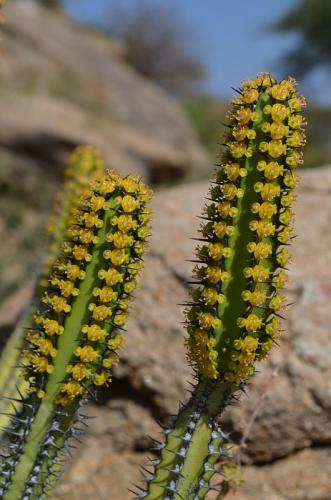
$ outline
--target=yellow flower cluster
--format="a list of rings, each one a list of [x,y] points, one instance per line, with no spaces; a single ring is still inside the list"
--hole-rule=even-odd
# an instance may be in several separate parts
[[[235,100],[233,110],[228,116],[229,130],[225,135],[227,148],[210,193],[211,203],[206,206],[204,215],[207,220],[200,229],[205,244],[198,248],[197,255],[200,262],[194,270],[194,276],[203,285],[192,292],[193,303],[186,311],[189,337],[188,342],[191,362],[198,372],[210,378],[224,377],[228,381],[237,383],[246,379],[254,370],[254,362],[267,354],[277,333],[278,318],[277,313],[283,304],[283,295],[277,290],[285,285],[285,273],[278,267],[285,267],[289,256],[287,248],[280,246],[288,244],[293,232],[290,226],[292,213],[293,191],[298,181],[294,169],[302,163],[302,147],[305,143],[305,120],[300,113],[306,101],[297,94],[294,79],[284,80],[278,83],[269,75],[264,74],[245,83],[240,91],[240,97]],[[232,305],[233,296],[238,300]]]
[[[117,351],[123,342],[123,336],[118,332],[125,323],[132,292],[136,286],[136,276],[141,266],[141,258],[148,232],[149,210],[146,205],[150,197],[149,191],[141,181],[134,177],[121,178],[113,173],[94,182],[90,195],[81,200],[79,208],[75,210],[75,221],[67,232],[67,239],[63,246],[64,257],[55,264],[49,281],[50,286],[41,300],[47,307],[46,312],[35,314],[35,322],[37,333],[32,329],[26,337],[32,348],[25,354],[28,363],[27,376],[36,378],[35,390],[37,394],[41,393],[36,374],[52,373],[57,352],[57,336],[66,334],[66,321],[69,315],[75,314],[75,303],[88,279],[92,293],[85,316],[84,323],[77,332],[77,347],[73,350],[71,364],[66,368],[67,375],[60,387],[57,403],[63,406],[69,405],[91,385],[98,386],[105,384],[111,379],[111,369],[117,358]]]
[[[47,279],[51,269],[58,257],[64,235],[71,221],[73,212],[78,205],[81,198],[88,193],[89,183],[101,177],[104,173],[104,163],[101,153],[96,149],[91,146],[80,146],[75,149],[70,158],[68,165],[65,170],[63,187],[56,196],[54,206],[47,229],[50,248],[48,259],[42,271],[41,285],[46,287],[48,286]],[[87,243],[90,235],[86,232]],[[84,239],[83,233],[81,238]]]

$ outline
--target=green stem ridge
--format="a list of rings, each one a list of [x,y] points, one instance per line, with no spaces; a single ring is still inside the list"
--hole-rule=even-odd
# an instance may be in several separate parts
[[[195,371],[198,383],[191,399],[180,412],[172,428],[167,430],[165,444],[160,445],[160,459],[155,464],[155,472],[149,478],[146,491],[136,497],[140,499],[155,500],[181,499],[190,500],[204,499],[212,486],[210,482],[217,462],[221,457],[221,468],[225,472],[230,458],[222,454],[226,448],[224,434],[215,427],[215,420],[255,370],[255,363],[266,356],[277,339],[280,315],[279,310],[284,306],[284,297],[280,291],[286,283],[285,267],[289,257],[288,246],[292,236],[291,226],[293,191],[298,181],[294,169],[302,163],[302,148],[305,143],[305,120],[300,113],[306,102],[296,92],[294,79],[284,80],[277,84],[269,74],[263,74],[243,84],[228,116],[228,130],[225,137],[226,148],[215,176],[203,217],[205,221],[200,229],[202,245],[197,248],[198,264],[194,270],[194,277],[198,284],[191,294],[192,299],[186,311],[188,338],[187,343],[189,360]],[[221,495],[227,494],[229,483],[226,478],[217,488]]]
[[[210,490],[209,480],[216,470],[215,465],[220,458],[224,459],[228,457],[228,452],[227,448],[228,438],[218,427],[214,420],[217,415],[235,398],[234,393],[239,388],[230,383],[203,379],[197,384],[188,403],[180,411],[177,417],[173,419],[172,426],[165,429],[166,439],[165,444],[159,444],[153,449],[160,452],[160,458],[157,462],[155,474],[148,481],[148,492],[141,495],[137,494],[137,498],[147,498],[151,500],[178,499],[183,498],[187,499],[204,498],[203,494]]]
[[[61,252],[61,245],[73,211],[78,205],[80,198],[85,194],[90,182],[102,176],[104,172],[104,164],[100,152],[91,146],[78,146],[72,154],[64,174],[64,183],[62,189],[57,193],[52,213],[47,228],[47,240],[48,256],[43,264],[31,304],[23,314],[12,334],[0,357],[0,429],[6,429],[10,424],[10,419],[14,409],[19,409],[19,401],[13,403],[12,398],[20,398],[20,394],[27,394],[28,382],[22,377],[20,368],[18,366],[20,362],[20,352],[24,342],[25,330],[31,325],[33,312],[40,306],[40,301],[44,288],[48,286],[48,278],[51,268],[59,257]]]
[[[1,488],[1,497],[7,500],[17,500],[24,498],[46,498],[52,487],[50,479],[45,480],[48,473],[57,474],[69,438],[78,434],[75,423],[84,421],[79,411],[81,402],[86,393],[93,393],[97,387],[109,383],[111,379],[111,369],[118,357],[117,352],[124,339],[122,333],[132,293],[136,286],[136,277],[139,271],[148,230],[149,212],[147,205],[150,197],[149,192],[141,181],[133,177],[122,179],[116,175],[110,174],[91,185],[89,194],[81,200],[79,208],[75,210],[62,249],[62,256],[53,266],[48,286],[41,300],[42,308],[34,315],[33,324],[26,334],[25,340],[28,347],[24,351],[22,360],[25,366],[25,376],[30,385],[28,395],[22,400],[22,408],[15,417],[16,424],[11,432],[10,445],[0,470]]]
[[[1,353],[0,362],[1,369],[0,372],[0,433],[10,425],[11,419],[10,421],[11,415],[15,413],[19,406],[19,402],[12,400],[18,396],[19,396],[19,392],[23,393],[27,392],[28,384],[22,375],[19,367],[20,353],[23,344],[24,332],[24,327],[27,325],[26,320],[29,315],[30,309],[29,311],[24,313],[8,340],[3,352]]]

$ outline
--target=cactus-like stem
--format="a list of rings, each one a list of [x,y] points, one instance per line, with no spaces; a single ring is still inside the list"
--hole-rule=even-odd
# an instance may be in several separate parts
[[[39,307],[43,289],[48,286],[48,278],[50,270],[61,254],[61,245],[73,211],[78,205],[80,199],[86,192],[91,181],[101,177],[104,173],[104,163],[100,152],[91,146],[79,146],[74,151],[65,170],[63,187],[57,194],[52,213],[47,228],[47,240],[48,254],[43,264],[31,304],[23,314],[15,328],[0,357],[0,430],[6,429],[10,425],[12,413],[19,408],[19,398],[27,393],[28,383],[22,376],[19,366],[20,362],[20,352],[22,348],[26,329],[31,325],[33,312]]]
[[[173,499],[195,500],[204,498],[211,487],[209,480],[217,457],[223,455],[222,435],[215,431],[215,418],[227,404],[236,390],[254,373],[256,362],[266,356],[277,338],[279,311],[284,305],[284,297],[280,291],[286,283],[285,265],[288,259],[288,248],[292,235],[291,223],[293,194],[297,179],[294,169],[303,161],[301,149],[305,142],[305,121],[300,113],[305,101],[296,93],[295,82],[291,79],[278,83],[268,74],[244,83],[228,117],[228,131],[226,135],[226,150],[210,191],[210,202],[206,205],[203,218],[205,222],[200,229],[203,243],[197,250],[198,264],[193,274],[199,285],[192,293],[192,300],[186,312],[187,321],[189,358],[199,379],[198,386],[187,406],[181,410],[172,429],[168,431],[165,445],[161,445],[161,457],[146,491],[141,497],[150,500]]]
[[[48,285],[47,280],[51,268],[58,258],[61,250],[61,246],[71,218],[74,210],[78,206],[80,198],[88,192],[90,183],[99,178],[104,174],[105,166],[101,153],[92,146],[78,146],[73,152],[64,173],[64,180],[63,187],[57,192],[52,213],[47,228],[47,242],[49,249],[49,254],[42,270],[41,284]]]
[[[193,393],[191,399],[181,410],[170,427],[166,429],[166,444],[159,444],[155,449],[160,451],[160,458],[155,475],[148,480],[148,493],[141,498],[161,499],[170,498],[203,499],[210,488],[209,481],[216,471],[215,464],[221,459],[227,458],[228,454],[227,446],[228,442],[227,436],[219,429],[214,419],[232,399],[234,390],[239,388],[230,383],[205,379],[200,381]]]
[[[93,393],[97,387],[109,383],[111,379],[111,369],[117,358],[117,352],[124,338],[122,333],[132,293],[136,286],[136,276],[141,266],[141,260],[147,233],[149,192],[142,182],[132,176],[122,179],[116,175],[110,174],[92,185],[89,195],[82,200],[67,231],[66,240],[62,248],[63,255],[53,266],[48,286],[41,300],[43,306],[34,316],[33,324],[26,334],[25,340],[29,348],[24,349],[22,360],[25,366],[25,376],[30,383],[29,394],[22,400],[22,409],[15,417],[15,425],[12,429],[6,457],[3,461],[0,474],[1,488],[1,497],[7,500],[47,496],[52,486],[52,476],[57,475],[66,450],[69,437],[77,435],[75,423],[81,421],[80,407],[86,393]]]
[[[4,350],[1,355],[0,360],[0,364],[1,368],[0,373],[0,436],[10,425],[11,421],[11,417],[18,409],[20,405],[16,399],[20,397],[20,394],[26,394],[28,387],[28,382],[23,378],[19,367],[20,351],[22,347],[24,339],[24,329],[31,314],[25,313],[8,340]]]

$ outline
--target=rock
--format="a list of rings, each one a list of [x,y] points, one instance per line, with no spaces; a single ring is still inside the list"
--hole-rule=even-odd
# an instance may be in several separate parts
[[[330,259],[331,235],[329,228],[331,217],[331,204],[329,194],[331,187],[331,167],[302,173],[301,193],[298,198],[296,230],[299,236],[292,248],[291,281],[288,296],[295,303],[287,312],[286,330],[279,349],[275,349],[267,363],[260,364],[259,373],[251,380],[247,396],[243,396],[239,404],[226,411],[221,421],[224,427],[232,431],[232,438],[237,445],[244,439],[241,456],[245,485],[230,499],[285,500],[314,499],[323,500],[331,497],[331,491],[328,479],[330,474],[331,411],[330,362],[330,312],[331,270]],[[139,482],[138,463],[145,464],[145,458],[142,452],[147,444],[145,433],[152,433],[156,438],[155,419],[164,419],[166,413],[176,411],[178,400],[186,398],[186,380],[191,376],[185,360],[184,339],[185,335],[180,323],[182,319],[181,308],[176,305],[187,297],[186,279],[190,277],[191,265],[184,260],[192,257],[194,244],[188,237],[193,236],[199,223],[195,216],[200,212],[203,199],[208,187],[207,183],[196,183],[162,191],[156,195],[154,230],[150,253],[128,327],[127,345],[115,374],[114,386],[101,397],[107,402],[105,407],[92,406],[90,412],[101,416],[100,420],[93,421],[87,442],[78,451],[71,469],[66,475],[59,490],[59,498],[70,499],[77,495],[83,500],[98,494],[98,498],[107,499],[111,490],[113,500],[125,500],[132,497],[125,488],[130,488],[130,481]],[[81,473],[81,483],[77,483],[78,471],[87,469],[93,462],[93,483],[98,485],[92,488],[89,473]],[[249,434],[245,435],[249,422],[251,426]],[[119,475],[115,472],[123,468],[124,473]]]
[[[0,301],[15,292],[19,285],[33,275],[40,256],[39,244],[55,192],[59,185],[64,167],[73,148],[78,144],[92,144],[102,150],[108,167],[119,171],[124,175],[131,173],[142,175],[150,184],[161,184],[204,175],[207,164],[206,157],[193,132],[179,103],[155,84],[137,74],[123,59],[123,46],[111,38],[78,25],[30,0],[7,2],[5,10],[6,18],[2,33],[0,71],[1,87],[0,140],[0,238],[3,243],[2,252],[4,256],[0,264],[1,281],[0,288]]]
[[[254,466],[246,467],[244,473],[245,482],[236,493],[228,495],[226,500],[309,500],[326,500],[330,498],[331,450],[329,447],[324,449],[305,449],[269,465],[265,465],[261,467]]]
[[[100,447],[99,440],[89,438],[83,453],[85,458],[73,464],[72,469],[72,475],[73,479],[70,483],[66,482],[60,484],[57,490],[56,498],[63,500],[88,500],[101,499],[124,500],[132,500],[133,496],[131,490],[135,490],[135,486],[132,482],[137,484],[141,481],[142,477],[139,473],[139,466],[142,458],[142,454],[129,452],[117,453],[113,453],[106,447]],[[111,478],[117,478],[113,482]]]
[[[331,470],[331,450],[327,449],[306,449],[298,452],[288,457],[262,467],[256,466],[244,467],[244,481],[236,492],[232,492],[227,496],[227,500],[328,500],[330,496],[330,486],[329,481]],[[84,459],[72,465],[71,474],[71,483],[65,482],[59,485],[56,498],[63,500],[70,500],[77,497],[81,500],[100,499],[109,499],[111,490],[111,498],[115,500],[132,500],[133,496],[129,489],[136,489],[129,482],[140,484],[141,476],[138,471],[144,456],[140,453],[124,452],[110,453],[108,449],[101,449],[96,440],[88,438]],[[208,500],[216,500],[216,495],[208,495]],[[91,458],[98,458],[95,463]],[[116,481],[111,479],[116,477]]]
[[[6,21],[4,27],[0,71],[2,84],[0,128],[0,143],[15,152],[21,151],[48,167],[53,153],[57,164],[63,162],[63,154],[79,143],[90,143],[102,149],[110,166],[124,173],[135,172],[143,174],[152,182],[163,182],[182,178],[188,175],[201,175],[201,169],[207,166],[206,158],[193,133],[180,106],[174,99],[155,84],[139,75],[121,59],[120,43],[110,38],[77,25],[62,16],[42,7],[31,0],[24,0],[20,2],[11,2],[5,7]]]

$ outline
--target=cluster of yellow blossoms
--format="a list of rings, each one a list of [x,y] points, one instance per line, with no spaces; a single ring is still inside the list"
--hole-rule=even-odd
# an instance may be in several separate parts
[[[64,180],[63,189],[59,190],[56,196],[54,206],[47,229],[50,247],[49,252],[48,259],[42,271],[41,285],[48,286],[47,278],[53,265],[57,259],[61,248],[62,241],[71,219],[74,208],[77,208],[80,199],[89,193],[89,184],[104,175],[105,165],[101,154],[98,150],[91,146],[78,146],[71,155],[68,165],[64,173]]]
[[[111,379],[110,371],[117,356],[116,352],[123,342],[123,336],[119,332],[125,323],[131,295],[136,286],[136,276],[141,266],[141,258],[148,232],[149,210],[146,206],[150,197],[149,191],[141,181],[132,176],[122,179],[116,175],[110,174],[93,183],[92,194],[82,200],[79,209],[75,211],[75,222],[67,232],[67,240],[63,245],[63,257],[55,265],[49,281],[49,288],[41,299],[47,309],[43,314],[39,313],[35,315],[35,328],[26,335],[31,348],[26,352],[26,359],[28,363],[27,376],[34,379],[33,389],[39,397],[43,397],[43,377],[53,372],[58,349],[58,335],[73,335],[65,329],[75,316],[82,315],[80,299],[89,290],[82,323],[77,319],[78,327],[75,336],[77,343],[72,353],[70,364],[66,368],[67,375],[60,386],[60,392],[57,399],[58,404],[65,406],[69,405],[91,385],[98,386],[105,384]]]
[[[192,292],[193,303],[186,312],[188,325],[190,360],[199,373],[210,378],[224,377],[228,381],[238,383],[245,380],[254,370],[254,362],[264,356],[270,349],[277,333],[279,309],[283,306],[283,296],[279,291],[285,284],[286,276],[283,270],[289,257],[287,247],[293,232],[290,226],[292,213],[293,191],[298,179],[294,171],[302,162],[302,147],[305,143],[305,120],[300,113],[305,103],[303,98],[296,93],[295,82],[291,79],[278,83],[269,75],[260,75],[257,79],[246,82],[240,91],[241,95],[233,102],[233,109],[228,116],[229,130],[226,134],[227,151],[223,154],[221,168],[217,171],[214,185],[210,190],[211,203],[204,208],[206,221],[200,231],[206,244],[198,248],[197,254],[201,264],[195,268],[194,274],[201,285]]]

